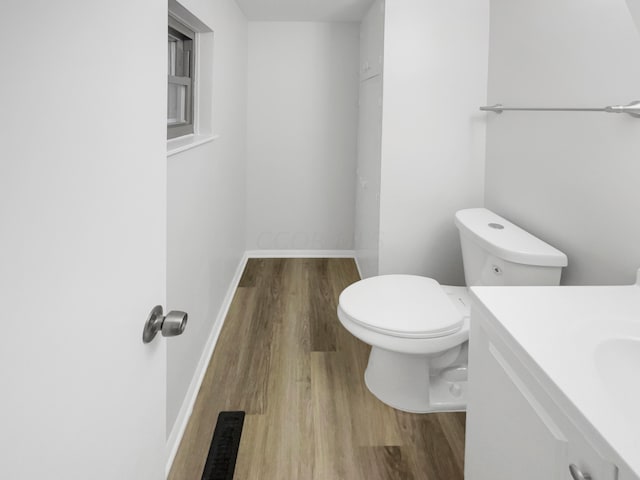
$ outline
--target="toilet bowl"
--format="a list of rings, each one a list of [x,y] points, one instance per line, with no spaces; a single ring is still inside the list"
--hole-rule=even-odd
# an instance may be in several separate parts
[[[470,298],[466,287],[444,286],[429,278],[411,275],[384,275],[363,280],[352,285],[343,291],[339,300],[338,317],[343,326],[352,334],[372,347],[365,375],[366,386],[378,399],[397,409],[417,413],[464,410],[466,403],[466,388],[467,342],[469,333]]]
[[[377,276],[361,280],[349,286],[341,293],[337,310],[339,321],[352,334],[372,347],[364,377],[367,388],[381,401],[399,410],[417,413],[444,411],[461,411],[466,409],[468,346],[471,298],[466,287],[441,285],[434,279],[416,275],[393,274]],[[567,263],[566,255],[503,218],[484,208],[462,210],[456,213],[455,222],[460,234],[466,281],[468,285],[559,285],[561,270]]]

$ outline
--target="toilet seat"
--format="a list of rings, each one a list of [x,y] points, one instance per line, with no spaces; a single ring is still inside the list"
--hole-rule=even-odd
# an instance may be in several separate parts
[[[431,278],[412,275],[383,275],[359,281],[346,288],[341,294],[339,300],[339,310],[351,321],[371,330],[391,336],[405,338],[436,338],[450,335],[460,330],[464,322],[464,316],[453,304],[440,284]]]

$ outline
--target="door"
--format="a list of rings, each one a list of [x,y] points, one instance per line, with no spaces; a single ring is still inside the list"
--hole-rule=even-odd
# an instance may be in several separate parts
[[[166,3],[153,0],[111,0],[104,2],[3,0],[0,18],[0,304],[0,479],[161,479],[164,473],[166,348],[162,338],[143,346],[141,329],[152,306],[165,303],[166,116]]]

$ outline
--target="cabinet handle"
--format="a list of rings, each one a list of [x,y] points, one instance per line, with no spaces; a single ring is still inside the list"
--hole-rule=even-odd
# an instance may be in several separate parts
[[[582,472],[574,463],[569,466],[569,470],[573,479],[576,480],[591,480],[591,476],[587,474]]]

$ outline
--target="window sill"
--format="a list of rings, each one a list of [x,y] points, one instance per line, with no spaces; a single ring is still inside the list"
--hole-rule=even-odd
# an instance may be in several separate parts
[[[167,141],[167,158],[182,152],[216,140],[220,136],[208,134],[206,135],[189,135],[173,139]]]

